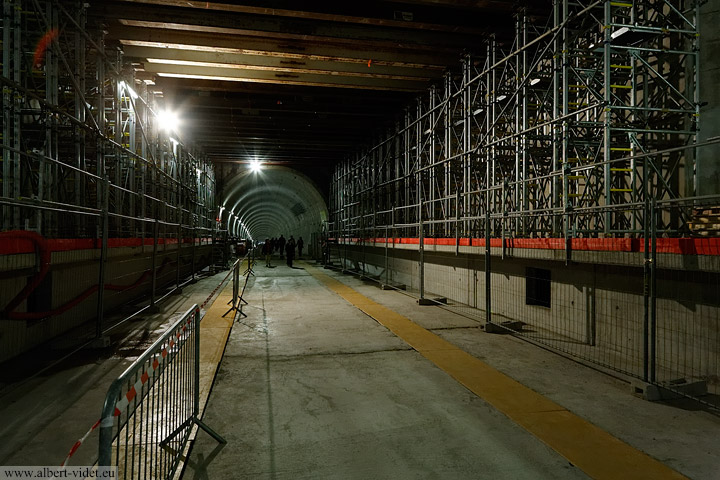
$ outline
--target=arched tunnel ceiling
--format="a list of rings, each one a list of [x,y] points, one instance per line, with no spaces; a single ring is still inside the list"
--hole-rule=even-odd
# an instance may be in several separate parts
[[[484,39],[492,33],[501,42],[512,42],[515,11],[522,5],[545,15],[552,1],[458,0],[382,0],[315,2],[291,0],[194,1],[190,0],[90,0],[89,23],[107,30],[106,46],[119,48],[132,63],[137,81],[146,81],[153,91],[161,92],[167,107],[179,110],[182,120],[181,140],[199,145],[216,164],[245,163],[255,156],[270,164],[292,166],[325,187],[334,164],[392,124],[407,103],[431,84],[440,80],[447,68],[459,69],[462,53],[485,55]]]
[[[317,187],[311,180],[295,170],[280,166],[268,166],[256,173],[245,168],[226,182],[221,203],[224,208],[222,215],[223,221],[227,221],[232,234],[242,237],[250,237],[257,241],[262,241],[266,238],[276,237],[282,234],[287,237],[304,235],[309,239],[311,233],[320,231],[322,222],[327,220],[327,207],[324,199]]]

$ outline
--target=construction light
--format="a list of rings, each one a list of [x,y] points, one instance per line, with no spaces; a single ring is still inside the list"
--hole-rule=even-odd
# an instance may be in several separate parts
[[[529,82],[530,86],[534,86],[535,85],[541,81],[539,78],[534,78]]]
[[[179,119],[177,113],[173,112],[169,110],[161,110],[157,112],[157,118],[160,128],[161,128],[168,132],[176,131],[179,125]]]
[[[250,168],[251,172],[256,173],[260,172],[262,169],[262,163],[258,160],[251,160],[250,163]]]
[[[506,98],[508,97],[505,95],[499,95],[501,96],[497,97],[497,101],[501,101],[505,99]]]

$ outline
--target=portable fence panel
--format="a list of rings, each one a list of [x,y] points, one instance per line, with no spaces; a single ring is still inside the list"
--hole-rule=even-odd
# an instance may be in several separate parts
[[[99,465],[118,466],[120,478],[147,478],[158,479],[171,478],[178,466],[193,426],[192,420],[197,415],[199,335],[200,315],[199,308],[195,305],[185,313],[111,385],[106,398],[101,418],[99,452]]]
[[[650,279],[651,296],[649,304],[649,375],[651,380],[678,392],[698,396],[710,405],[719,406],[720,346],[720,299],[716,293],[720,290],[719,245],[714,237],[720,212],[718,198],[706,197],[699,201],[689,201],[685,199],[673,199],[660,202],[653,208],[654,219],[650,258],[654,266]],[[685,233],[689,231],[704,240],[699,242],[687,237],[675,238],[678,231]],[[685,252],[679,265],[676,254],[668,253],[678,251]]]

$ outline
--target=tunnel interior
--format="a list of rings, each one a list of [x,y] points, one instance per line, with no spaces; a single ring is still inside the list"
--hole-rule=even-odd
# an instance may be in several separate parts
[[[72,465],[115,463],[125,478],[171,478],[181,464],[197,478],[702,478],[715,479],[720,468],[713,443],[720,403],[720,92],[717,85],[720,0],[381,0],[314,2],[291,0],[4,0],[0,22],[0,418],[0,465],[70,458]],[[304,240],[304,250],[291,244],[272,253],[262,243],[280,236]]]
[[[269,238],[276,238],[282,235],[288,238],[292,235],[296,238],[303,237],[306,243],[322,230],[323,223],[328,221],[328,212],[325,200],[315,183],[300,172],[286,167],[271,165],[254,171],[248,169],[238,173],[227,181],[221,193],[221,220],[227,222],[229,235],[241,238],[247,237],[257,242],[263,242]]]
[[[504,1],[375,0],[364,2],[117,0],[98,1],[8,0],[3,3],[0,277],[0,363],[78,331],[78,344],[99,339],[116,325],[105,318],[132,304],[148,310],[204,275],[236,265],[230,246],[245,240],[250,248],[277,236],[304,238],[311,260],[415,296],[426,305],[449,302],[483,323],[637,378],[708,383],[716,395],[720,354],[710,341],[719,331],[716,295],[720,253],[720,143],[716,81],[717,3],[688,0]]]

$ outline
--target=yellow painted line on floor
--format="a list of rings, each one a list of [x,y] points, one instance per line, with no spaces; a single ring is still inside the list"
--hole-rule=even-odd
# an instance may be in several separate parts
[[[346,285],[312,267],[306,266],[307,271],[333,291],[386,327],[416,350],[467,388],[538,438],[592,478],[614,480],[622,478],[643,479],[686,479],[683,475],[622,441],[538,393],[514,380],[394,311],[375,302]]]
[[[234,316],[232,312],[224,318],[222,316],[230,307],[227,303],[232,300],[232,280],[230,280],[206,310],[200,324],[200,337],[199,368],[200,372],[199,385],[200,392],[198,417],[202,418],[203,414],[208,402],[211,389],[226,347],[227,342],[234,322]],[[180,457],[180,466],[176,469],[173,480],[179,480],[184,477],[184,464],[197,434],[198,427],[194,426],[190,434],[188,442]],[[241,263],[240,267],[242,273],[245,262]]]
[[[200,325],[200,416],[205,409],[212,385],[226,346],[234,320],[233,311],[224,318],[222,316],[231,307],[227,303],[232,300],[232,281],[229,281],[206,311]]]

